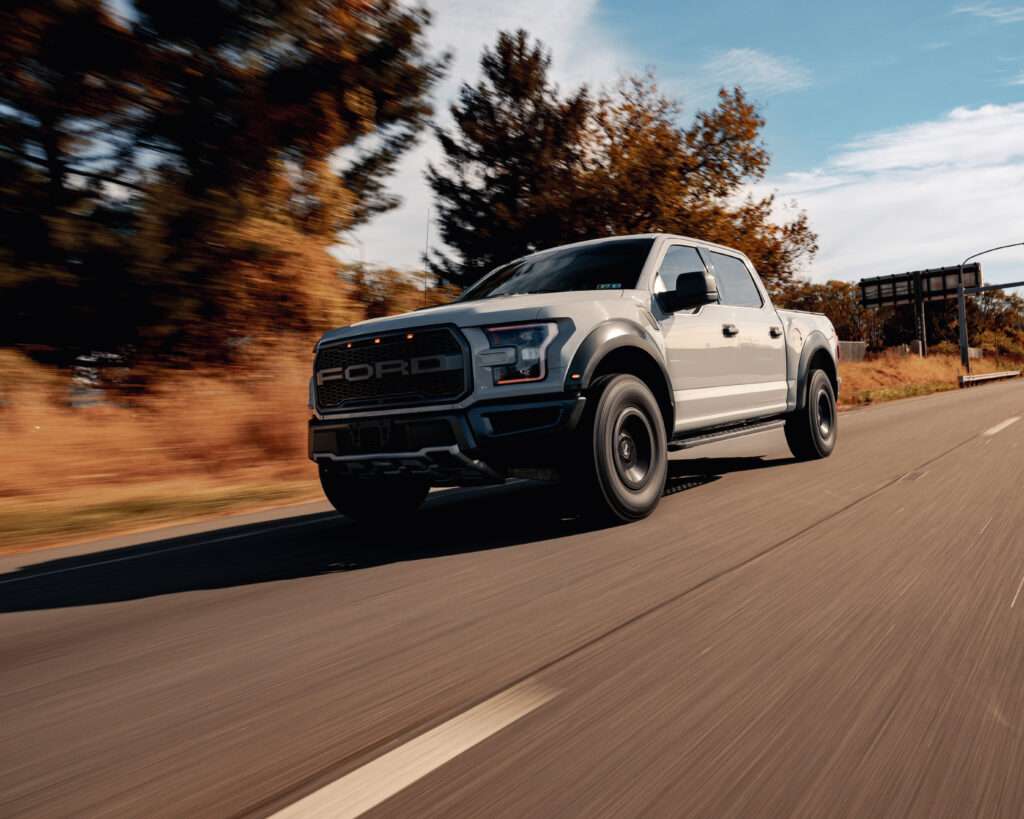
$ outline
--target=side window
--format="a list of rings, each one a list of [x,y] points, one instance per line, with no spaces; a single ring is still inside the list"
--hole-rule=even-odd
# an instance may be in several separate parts
[[[750,272],[741,259],[711,251],[710,256],[714,276],[718,285],[722,304],[734,306],[760,307],[764,304],[759,291],[753,280]]]
[[[707,269],[695,248],[681,245],[673,245],[668,248],[661,264],[655,286],[655,292],[662,292],[674,290],[676,285],[676,279],[680,274],[698,271],[703,272]]]

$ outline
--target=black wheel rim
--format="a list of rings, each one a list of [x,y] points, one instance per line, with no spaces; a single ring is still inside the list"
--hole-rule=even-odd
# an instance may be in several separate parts
[[[635,490],[643,488],[650,476],[653,460],[655,445],[653,430],[645,414],[635,407],[626,407],[619,414],[615,424],[612,439],[616,472],[621,481],[629,488]]]
[[[818,426],[821,436],[826,439],[830,437],[834,423],[834,412],[832,402],[826,390],[822,389],[818,393],[817,406]]]

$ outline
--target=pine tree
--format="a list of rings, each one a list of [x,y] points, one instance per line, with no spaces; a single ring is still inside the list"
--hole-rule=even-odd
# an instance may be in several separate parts
[[[455,125],[435,131],[445,154],[441,167],[430,166],[427,179],[435,195],[442,238],[455,254],[436,253],[429,261],[430,269],[443,280],[468,285],[502,261],[563,242],[567,209],[572,207],[579,179],[585,168],[586,129],[594,106],[584,87],[563,100],[549,78],[550,55],[523,31],[500,34],[493,49],[485,49],[481,61],[483,77],[475,86],[464,85],[450,111]]]

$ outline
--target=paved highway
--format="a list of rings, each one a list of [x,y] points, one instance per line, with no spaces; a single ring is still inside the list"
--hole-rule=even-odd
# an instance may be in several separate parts
[[[1009,383],[880,406],[842,415],[838,452],[823,463],[795,464],[776,432],[693,451],[673,459],[669,493],[653,517],[632,526],[591,531],[561,514],[541,487],[434,493],[423,513],[391,536],[360,530],[318,506],[235,521],[232,528],[179,530],[68,549],[41,551],[0,560],[0,816],[15,816],[465,816],[1007,816],[1024,815],[1024,419],[1024,384]]]

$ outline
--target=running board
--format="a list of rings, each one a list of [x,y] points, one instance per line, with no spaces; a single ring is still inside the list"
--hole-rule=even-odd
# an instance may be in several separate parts
[[[778,419],[766,422],[746,424],[711,432],[678,439],[669,442],[668,447],[669,451],[679,451],[699,446],[772,430],[783,428],[786,420]]]

